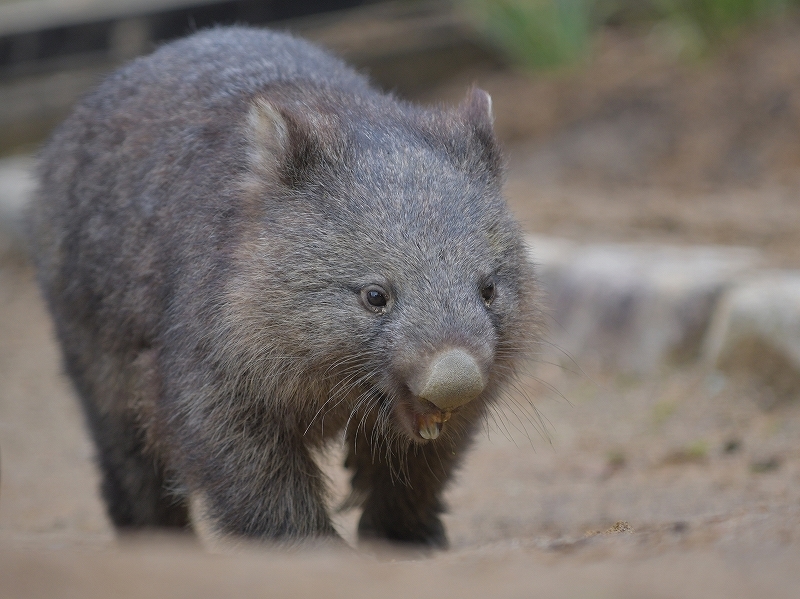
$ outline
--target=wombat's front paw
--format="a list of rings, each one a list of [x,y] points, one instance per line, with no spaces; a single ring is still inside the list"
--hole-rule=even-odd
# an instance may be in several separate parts
[[[384,515],[380,517],[365,511],[360,518],[358,529],[359,540],[363,542],[384,541],[401,544],[410,548],[446,549],[449,545],[444,527],[438,515],[429,516],[422,521],[418,520],[411,522],[395,517]]]

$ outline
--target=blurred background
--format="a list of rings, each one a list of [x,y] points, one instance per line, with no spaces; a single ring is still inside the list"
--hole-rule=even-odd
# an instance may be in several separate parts
[[[266,579],[288,592],[360,595],[438,588],[437,596],[526,596],[540,588],[548,596],[657,597],[795,596],[800,580],[800,391],[800,0],[0,0],[0,593],[4,596],[108,596],[134,596],[164,588],[212,596],[227,589],[260,589]],[[49,321],[36,289],[22,234],[22,211],[35,184],[32,172],[36,150],[79,98],[117,65],[200,28],[237,23],[286,29],[329,48],[398,96],[426,104],[456,104],[474,82],[492,94],[496,129],[508,157],[506,196],[527,233],[539,273],[548,328],[543,351],[481,439],[449,494],[452,550],[419,564],[364,568],[347,556],[300,558],[266,568],[258,549],[216,563],[191,542],[115,541],[99,501],[93,455],[71,390],[62,373]],[[336,502],[345,494],[347,478],[334,447],[328,465]],[[343,512],[336,519],[343,536],[352,542],[357,513]],[[291,573],[294,567],[317,573],[321,585]]]
[[[417,0],[385,2],[370,0],[241,0],[224,2],[180,0],[0,0],[0,157],[29,156],[81,95],[114,67],[169,40],[215,24],[247,23],[288,29],[332,49],[366,73],[382,88],[423,103],[456,103],[470,84],[477,83],[493,94],[497,132],[511,159],[509,195],[528,230],[583,239],[651,239],[761,246],[777,264],[797,265],[797,204],[788,200],[797,184],[800,155],[798,79],[798,3],[793,0]]]

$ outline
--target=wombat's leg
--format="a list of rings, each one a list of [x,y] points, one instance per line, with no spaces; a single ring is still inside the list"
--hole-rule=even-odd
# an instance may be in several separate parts
[[[361,434],[356,445],[351,441],[346,465],[355,470],[352,480],[354,496],[362,499],[364,509],[357,528],[361,540],[378,539],[441,548],[449,546],[440,515],[445,509],[440,496],[450,474],[460,459],[460,455],[469,440],[450,440],[422,445],[413,444],[401,453],[394,451],[387,455],[385,446],[373,454],[367,443],[366,435]]]
[[[87,423],[95,443],[102,480],[102,492],[110,519],[119,530],[151,527],[187,528],[190,521],[186,502],[166,488],[162,467],[147,450],[142,422],[144,415],[134,407],[155,402],[157,390],[153,365],[155,352],[146,350],[126,359],[101,351],[95,344],[85,341],[84,330],[73,329],[69,338],[85,342],[74,344],[85,351],[65,350],[65,364],[80,397]]]
[[[128,415],[114,412],[101,414],[90,402],[84,402],[89,423],[98,452],[98,460],[102,476],[102,493],[107,506],[108,513],[115,527],[121,530],[130,530],[149,527],[188,528],[190,522],[186,502],[165,488],[165,481],[158,465],[146,452],[143,435],[134,420]]]
[[[184,453],[193,453],[192,496],[202,502],[204,515],[214,534],[240,536],[281,541],[292,541],[315,537],[337,537],[327,513],[325,479],[304,443],[300,432],[287,430],[278,423],[279,418],[260,419],[257,414],[250,414],[249,430],[243,434],[233,409],[227,421],[216,423],[222,430],[217,439],[197,438],[186,442]]]

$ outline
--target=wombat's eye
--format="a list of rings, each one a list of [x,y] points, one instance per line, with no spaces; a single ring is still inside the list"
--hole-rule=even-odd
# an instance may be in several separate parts
[[[362,289],[361,292],[362,301],[367,308],[372,311],[381,314],[386,312],[388,303],[388,294],[382,287],[375,285],[371,285]]]
[[[484,283],[481,287],[480,292],[482,298],[484,302],[487,306],[491,305],[491,304],[495,297],[495,285],[494,281],[490,280]]]

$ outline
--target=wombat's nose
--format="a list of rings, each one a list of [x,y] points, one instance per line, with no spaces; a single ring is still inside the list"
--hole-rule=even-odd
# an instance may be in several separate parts
[[[485,385],[481,372],[474,358],[461,349],[451,349],[435,356],[428,372],[428,377],[423,383],[419,396],[431,402],[442,411],[448,411],[467,403],[479,395],[482,391]]]

